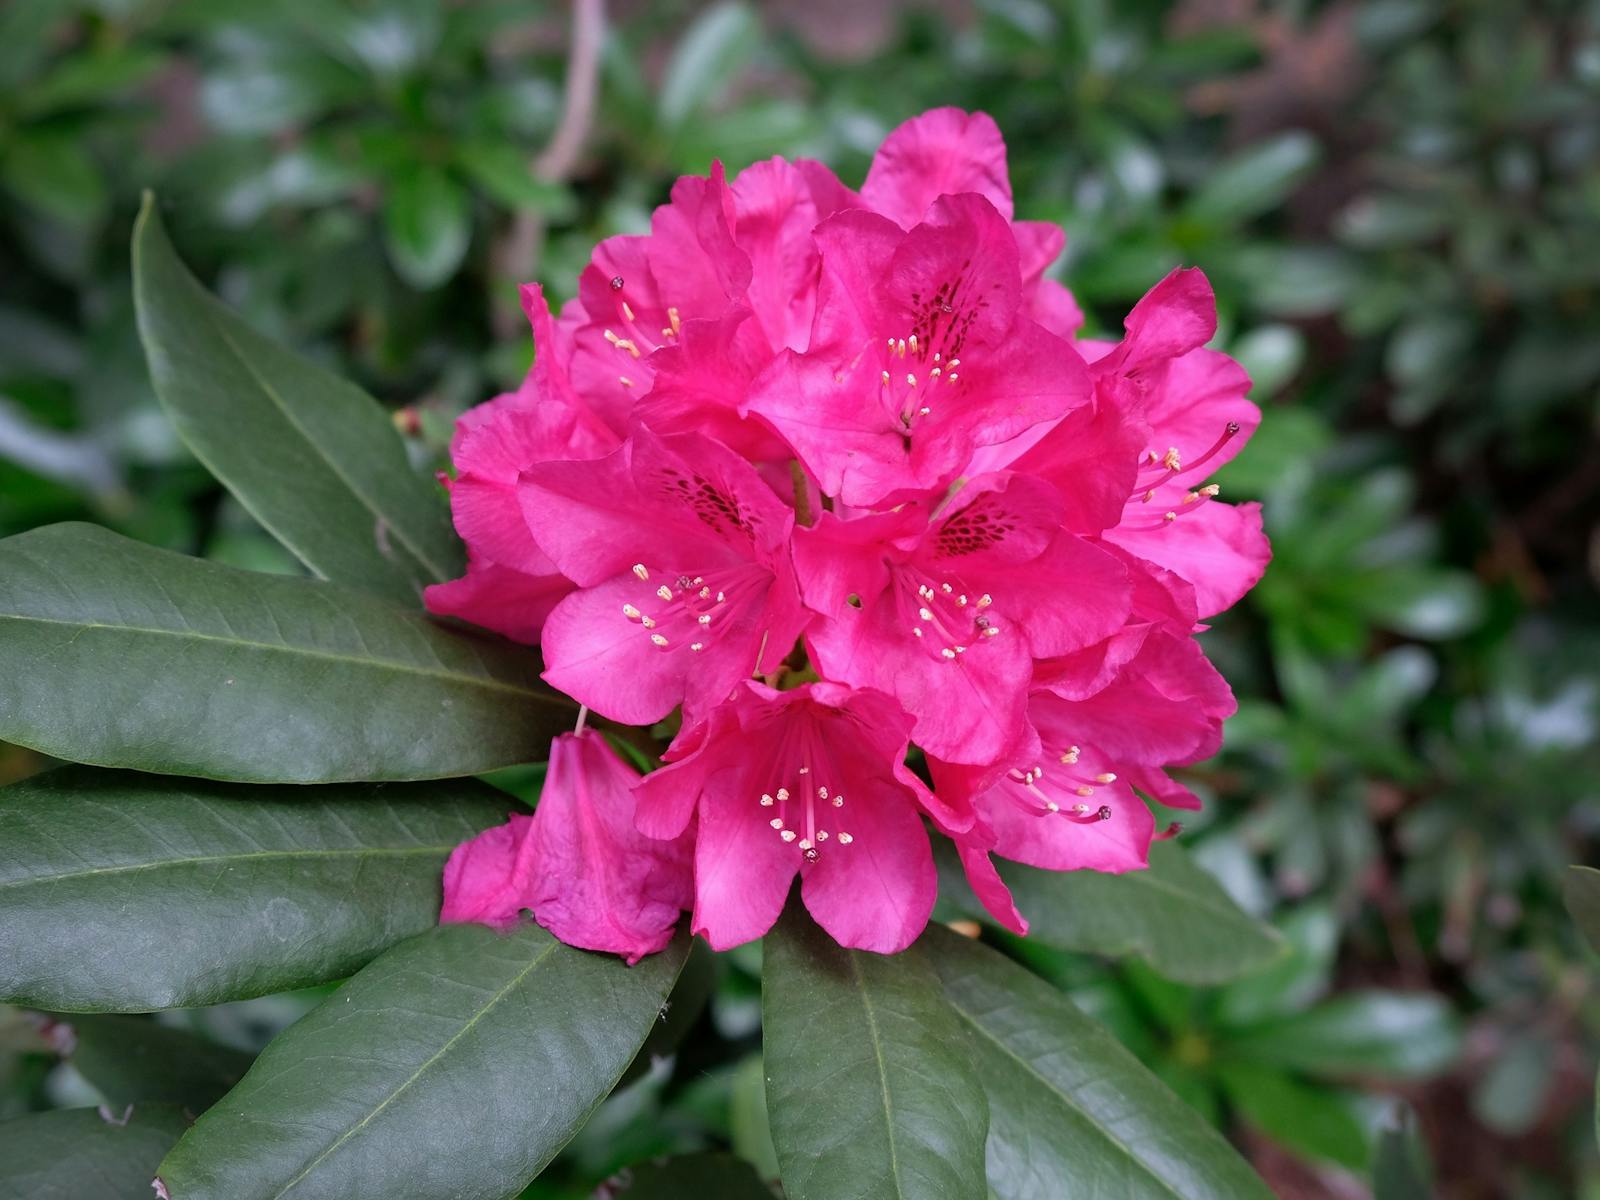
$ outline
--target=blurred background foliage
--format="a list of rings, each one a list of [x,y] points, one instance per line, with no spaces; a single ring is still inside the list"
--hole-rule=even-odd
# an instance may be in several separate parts
[[[1248,979],[1209,990],[1021,942],[1006,947],[1107,1022],[1187,1100],[1236,1136],[1285,1197],[1413,1197],[1430,1167],[1444,1197],[1600,1197],[1593,1099],[1600,1012],[1594,960],[1560,905],[1565,864],[1595,861],[1600,800],[1600,4],[1592,0],[1117,0],[772,0],[763,4],[612,1],[592,126],[574,155],[548,148],[563,109],[571,13],[540,0],[5,0],[0,22],[0,534],[83,517],[156,543],[263,570],[293,565],[182,449],[155,405],[134,330],[126,245],[141,188],[156,187],[183,252],[252,323],[345,371],[390,403],[420,462],[440,460],[455,413],[519,379],[531,352],[512,284],[529,276],[568,296],[595,240],[642,229],[676,174],[782,154],[819,156],[856,183],[882,134],[905,117],[941,103],[988,110],[1006,132],[1020,216],[1061,222],[1070,244],[1059,270],[1105,336],[1146,288],[1179,262],[1203,267],[1218,290],[1222,346],[1246,363],[1267,416],[1255,443],[1220,478],[1229,496],[1263,498],[1276,558],[1260,588],[1205,639],[1241,699],[1224,754],[1192,775],[1212,803],[1184,838],[1243,907],[1278,924],[1294,953]],[[772,1163],[761,1104],[758,959],[754,950],[696,962],[660,1045],[682,1047],[618,1094],[530,1196],[582,1196],[623,1164],[660,1151],[729,1146],[764,1170]],[[0,1009],[0,1113],[118,1098],[82,1027],[73,1046]],[[112,1035],[194,1068],[169,1082],[173,1098],[212,1096],[230,1061],[161,1051],[172,1031],[253,1050],[311,1003],[299,995],[124,1023]],[[0,780],[37,770],[38,760],[0,747]]]

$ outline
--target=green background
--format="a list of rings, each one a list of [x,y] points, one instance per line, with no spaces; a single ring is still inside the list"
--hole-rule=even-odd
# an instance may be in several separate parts
[[[927,106],[985,108],[1006,133],[1019,216],[1061,222],[1070,238],[1060,271],[1102,335],[1174,264],[1201,265],[1218,291],[1222,347],[1245,362],[1266,415],[1258,438],[1219,478],[1227,496],[1262,498],[1276,559],[1261,586],[1204,639],[1241,699],[1223,755],[1192,774],[1209,803],[1183,841],[1243,910],[1276,923],[1294,951],[1220,988],[1157,951],[1115,964],[1034,941],[1003,946],[1112,1030],[1183,1098],[1233,1136],[1280,1195],[1333,1198],[1406,1171],[1403,1149],[1377,1134],[1408,1102],[1446,1197],[1600,1197],[1594,1139],[1595,963],[1560,902],[1566,864],[1596,861],[1600,711],[1600,4],[1390,0],[1361,3],[771,3],[758,6],[612,3],[593,126],[560,179],[530,174],[561,116],[569,30],[564,4],[396,0],[273,3],[8,0],[0,25],[0,537],[64,519],[101,523],[143,541],[257,571],[299,568],[185,449],[157,406],[135,327],[127,248],[141,188],[153,187],[184,259],[252,325],[357,381],[391,406],[417,466],[440,463],[455,414],[518,379],[532,351],[512,285],[533,276],[563,298],[599,237],[642,230],[676,174],[778,154],[822,157],[855,184],[884,132]],[[704,992],[677,1063],[617,1094],[528,1194],[580,1197],[617,1167],[660,1152],[729,1148],[767,1173],[773,1158],[761,1102],[755,953],[700,964]],[[0,1009],[0,1117],[115,1099],[120,1088],[80,1052],[65,1063],[17,1011]],[[165,1015],[160,1023],[252,1051],[320,997],[290,995]],[[47,760],[0,745],[0,783],[34,774]]]

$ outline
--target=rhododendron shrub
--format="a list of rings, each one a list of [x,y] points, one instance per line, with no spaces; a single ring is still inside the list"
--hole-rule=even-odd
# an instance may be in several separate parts
[[[452,447],[451,508],[471,558],[464,577],[426,590],[427,606],[541,648],[545,679],[614,727],[673,722],[663,766],[639,778],[594,729],[557,738],[538,811],[462,844],[445,870],[445,921],[513,922],[524,910],[566,943],[636,959],[665,945],[680,906],[717,950],[763,937],[778,918],[795,877],[809,914],[840,946],[889,953],[907,948],[927,925],[938,891],[930,838],[950,840],[976,895],[1003,926],[1027,932],[994,858],[1060,871],[1127,872],[1146,867],[1152,842],[1178,830],[1154,812],[1199,805],[1172,770],[1213,755],[1234,700],[1195,636],[1258,581],[1270,554],[1255,504],[1228,505],[1208,476],[1242,448],[1260,418],[1239,364],[1211,348],[1216,305],[1201,270],[1175,269],[1128,312],[1120,341],[1081,340],[1082,312],[1047,271],[1064,246],[1057,228],[1015,219],[1001,133],[987,116],[943,108],[910,120],[887,137],[858,192],[816,162],[775,160],[680,180],[645,234],[601,242],[558,318],[536,284],[523,289],[537,356],[524,386],[464,415]]]
[[[816,162],[771,161],[679,180],[644,234],[603,241],[558,314],[537,284],[522,289],[536,354],[522,386],[460,416],[443,476],[374,399],[253,330],[187,273],[148,197],[134,231],[134,295],[156,395],[196,457],[306,569],[299,575],[250,571],[145,545],[97,526],[66,523],[0,539],[0,742],[39,753],[40,773],[0,788],[0,1003],[38,1014],[15,1041],[68,1060],[105,1106],[0,1121],[0,1195],[153,1195],[171,1200],[495,1200],[537,1194],[768,1196],[778,1175],[787,1200],[1047,1200],[1066,1195],[1266,1200],[1266,1188],[1222,1136],[1051,984],[1006,953],[1024,931],[1054,953],[1137,954],[1180,985],[1234,980],[1270,961],[1282,944],[1185,856],[1172,814],[1198,806],[1181,768],[1215,754],[1234,699],[1196,636],[1255,582],[1268,558],[1256,509],[1226,504],[1210,478],[1256,428],[1245,373],[1215,349],[1212,293],[1198,269],[1176,269],[1127,314],[1118,340],[1087,340],[1079,306],[1048,273],[1064,244],[1059,229],[1015,218],[1000,133],[986,116],[942,108],[892,132],[857,191]],[[243,1020],[287,1025],[255,1059],[145,1016],[290,993]],[[634,1161],[729,1135],[747,1156]],[[561,1154],[603,1104],[602,1133]]]

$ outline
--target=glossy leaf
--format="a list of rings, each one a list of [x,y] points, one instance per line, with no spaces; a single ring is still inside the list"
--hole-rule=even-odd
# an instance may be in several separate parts
[[[176,1105],[140,1104],[124,1110],[81,1108],[39,1113],[0,1122],[0,1200],[147,1200],[151,1195],[150,1182],[161,1158],[188,1126],[188,1120]]]
[[[190,1112],[201,1113],[241,1080],[254,1056],[150,1019],[129,1016],[83,1015],[61,1019],[52,1025],[52,1041],[66,1049],[69,1062],[118,1111],[130,1104],[168,1102],[184,1106]]]
[[[572,719],[572,703],[539,683],[535,656],[496,638],[458,632],[359,592],[307,579],[257,574],[185,557],[125,539],[96,526],[67,523],[0,540],[0,738],[71,761],[256,783],[439,778],[473,773],[545,757],[549,739]]]
[[[1030,937],[1060,948],[1114,956],[1138,954],[1168,978],[1187,983],[1213,984],[1243,976],[1273,961],[1284,949],[1280,934],[1242,911],[1208,873],[1195,865],[1181,848],[1171,842],[1152,845],[1149,869],[1113,875],[1090,871],[1049,872],[1008,862],[997,863],[1021,911],[1030,923]],[[943,893],[975,916],[985,917],[947,854],[941,861]]]
[[[157,394],[183,441],[262,525],[321,577],[365,588],[407,605],[417,606],[421,586],[458,576],[464,559],[435,486],[411,466],[390,417],[366,393],[257,333],[198,284],[174,252],[151,197],[147,197],[133,235],[134,285],[139,327]]]
[[[1220,1134],[1155,1078],[1110,1033],[1075,1007],[1062,993],[985,946],[937,926],[923,939],[950,1004],[973,1039],[976,1061],[991,1111],[988,1157],[989,1186],[998,1200],[1055,1200],[1063,1196],[1114,1196],[1125,1200],[1270,1200],[1271,1193]]]
[[[345,977],[395,942],[431,927],[438,920],[441,866],[454,846],[504,819],[508,799],[476,783],[254,788],[68,766],[0,791],[0,998],[53,1011],[140,1011],[218,1003]]]
[[[160,1179],[175,1200],[346,1200],[359,1195],[389,1200],[502,1200],[526,1185],[582,1126],[632,1059],[657,1017],[685,957],[687,937],[630,969],[616,958],[565,947],[537,926],[525,925],[504,936],[481,926],[439,926],[388,951],[266,1048],[242,1083],[204,1116],[160,1165]]]
[[[794,1200],[981,1200],[984,1195],[984,1142],[988,1116],[969,1046],[953,1013],[940,997],[937,979],[919,945],[899,955],[885,956],[840,948],[798,904],[793,904],[764,943],[763,1033],[768,1109],[785,1195]]]

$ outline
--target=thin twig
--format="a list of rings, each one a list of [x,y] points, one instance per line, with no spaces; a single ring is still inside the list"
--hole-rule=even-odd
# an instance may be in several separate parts
[[[604,0],[573,0],[573,22],[562,114],[554,135],[532,164],[532,173],[547,183],[563,182],[574,169],[592,129],[598,91],[599,66],[604,36],[605,13]],[[535,275],[546,232],[543,214],[535,209],[522,209],[516,215],[496,254],[496,279],[525,282]],[[517,306],[508,302],[495,308],[496,332],[503,337],[515,336],[519,319]]]

